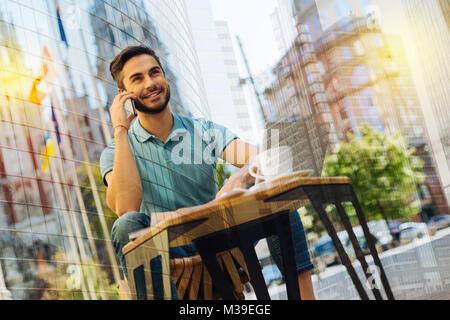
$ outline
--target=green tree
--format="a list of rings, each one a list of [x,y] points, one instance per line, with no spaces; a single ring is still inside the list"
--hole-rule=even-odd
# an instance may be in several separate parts
[[[216,168],[216,180],[219,191],[220,190],[228,178],[232,175],[233,171],[231,170],[230,169],[230,165],[227,164],[225,160],[222,160],[217,163]]]
[[[420,206],[418,201],[414,201],[418,185],[422,183],[425,177],[422,171],[423,161],[414,155],[416,149],[407,147],[404,138],[400,131],[390,136],[379,132],[366,125],[360,128],[361,138],[356,138],[354,134],[349,134],[349,142],[340,144],[333,154],[325,159],[323,171],[323,176],[346,176],[352,179],[354,189],[356,194],[368,220],[379,219],[408,219],[419,212]]]
[[[118,300],[119,296],[116,288],[116,284],[112,283],[109,283],[109,277],[106,271],[102,270],[99,274],[95,269],[94,262],[91,258],[86,264],[81,266],[68,263],[57,263],[53,272],[43,274],[40,278],[46,282],[47,286],[41,298],[43,300],[83,300],[84,298],[81,288],[81,282],[86,280],[86,275],[89,273],[94,282],[95,294],[96,299],[101,299],[99,277],[102,277],[104,283],[108,283],[106,290],[107,297],[111,300]],[[53,260],[58,261],[67,261],[67,257],[63,251],[58,250],[53,256]]]
[[[90,164],[101,204],[107,225],[109,230],[111,230],[113,224],[118,217],[106,204],[106,195],[107,187],[104,185],[99,167],[99,163],[100,162],[96,161]],[[86,209],[90,212],[96,212],[97,210],[95,201],[89,179],[87,170],[86,165],[78,167],[78,175],[82,194],[84,202]],[[94,215],[89,219],[91,228],[95,234],[99,238],[105,238],[98,215]]]
[[[104,234],[100,219],[97,213],[97,208],[89,178],[86,164],[78,167],[78,177],[81,189],[82,196],[84,204],[88,213],[89,226],[95,239],[106,239],[110,238]],[[101,205],[106,222],[107,228],[110,232],[115,221],[118,217],[106,204],[106,194],[107,188],[104,184],[99,167],[99,162],[95,161],[90,165]],[[99,258],[99,263],[105,265],[109,265],[110,263],[106,249],[106,244],[102,244],[102,241],[96,241],[96,247]],[[101,270],[102,275],[96,275],[96,277],[102,277],[105,279],[104,283],[109,287],[115,286],[111,269]],[[108,292],[110,299],[115,299],[115,295]],[[89,265],[90,271],[93,271],[93,265]]]

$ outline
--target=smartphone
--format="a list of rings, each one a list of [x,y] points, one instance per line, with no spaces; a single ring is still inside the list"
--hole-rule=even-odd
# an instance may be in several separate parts
[[[128,99],[124,104],[124,108],[128,113],[129,114],[134,114],[132,115],[137,116],[137,114],[135,106],[135,101],[132,99]]]

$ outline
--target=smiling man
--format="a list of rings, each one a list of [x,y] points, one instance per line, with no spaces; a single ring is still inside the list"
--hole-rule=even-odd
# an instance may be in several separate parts
[[[150,226],[151,213],[173,211],[181,208],[204,204],[235,188],[243,188],[254,183],[254,178],[249,174],[248,165],[250,158],[257,153],[257,148],[240,140],[236,135],[224,127],[203,119],[193,119],[172,113],[169,106],[170,89],[160,62],[152,49],[141,46],[125,48],[112,62],[110,66],[111,73],[118,86],[118,94],[115,98],[110,109],[111,119],[114,130],[114,138],[101,155],[100,166],[104,182],[107,186],[107,204],[119,217],[114,223],[111,234],[112,243],[127,279],[128,276],[122,249],[129,241],[128,237],[130,233]],[[310,260],[302,224],[297,214],[291,214],[291,220],[301,292],[303,298],[313,298],[311,278],[309,270],[313,267]],[[230,177],[220,191],[216,188],[216,165],[219,157],[241,169]],[[186,257],[198,254],[192,245],[170,248],[170,258]],[[133,99],[137,112],[137,120],[133,114],[127,115],[123,105],[129,99]],[[172,293],[177,299],[176,290],[172,281]],[[177,161],[183,151],[182,158],[189,161]],[[279,250],[274,249],[275,254],[279,256]],[[180,142],[185,147],[180,149]]]

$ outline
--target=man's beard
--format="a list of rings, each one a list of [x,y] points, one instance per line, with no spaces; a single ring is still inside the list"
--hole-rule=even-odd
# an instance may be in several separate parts
[[[165,100],[161,106],[159,108],[155,109],[150,108],[146,106],[139,101],[138,100],[134,100],[135,104],[135,108],[139,111],[146,114],[158,114],[162,112],[167,106],[169,102],[170,98],[170,88],[168,84],[167,87],[167,91],[166,95]]]

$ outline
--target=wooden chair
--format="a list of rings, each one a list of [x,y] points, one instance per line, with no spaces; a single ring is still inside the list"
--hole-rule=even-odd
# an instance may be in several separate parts
[[[178,294],[180,300],[217,300],[221,298],[218,292],[214,286],[211,277],[202,260],[199,254],[195,256],[179,259],[171,259],[170,262],[172,279],[176,285]],[[238,249],[220,252],[217,257],[222,270],[226,273],[233,288],[234,293],[237,299],[244,300],[243,290],[244,290],[243,284],[249,281],[248,271],[243,259],[242,254]],[[242,266],[241,272],[237,269]]]
[[[170,259],[170,275],[176,286],[179,300],[217,300],[221,299],[220,295],[214,286],[210,275],[199,254],[191,257]],[[229,281],[232,285],[234,293],[237,299],[242,300],[244,299],[243,289],[244,290],[243,284],[249,282],[249,274],[241,252],[237,249],[232,249],[217,254],[217,259],[223,271],[227,276]],[[144,297],[144,296],[137,293],[134,285],[130,286],[127,280],[121,280],[118,284],[118,289],[120,300],[131,300]],[[156,298],[152,293],[145,295],[145,298],[150,299]],[[146,282],[147,291],[152,287]]]

